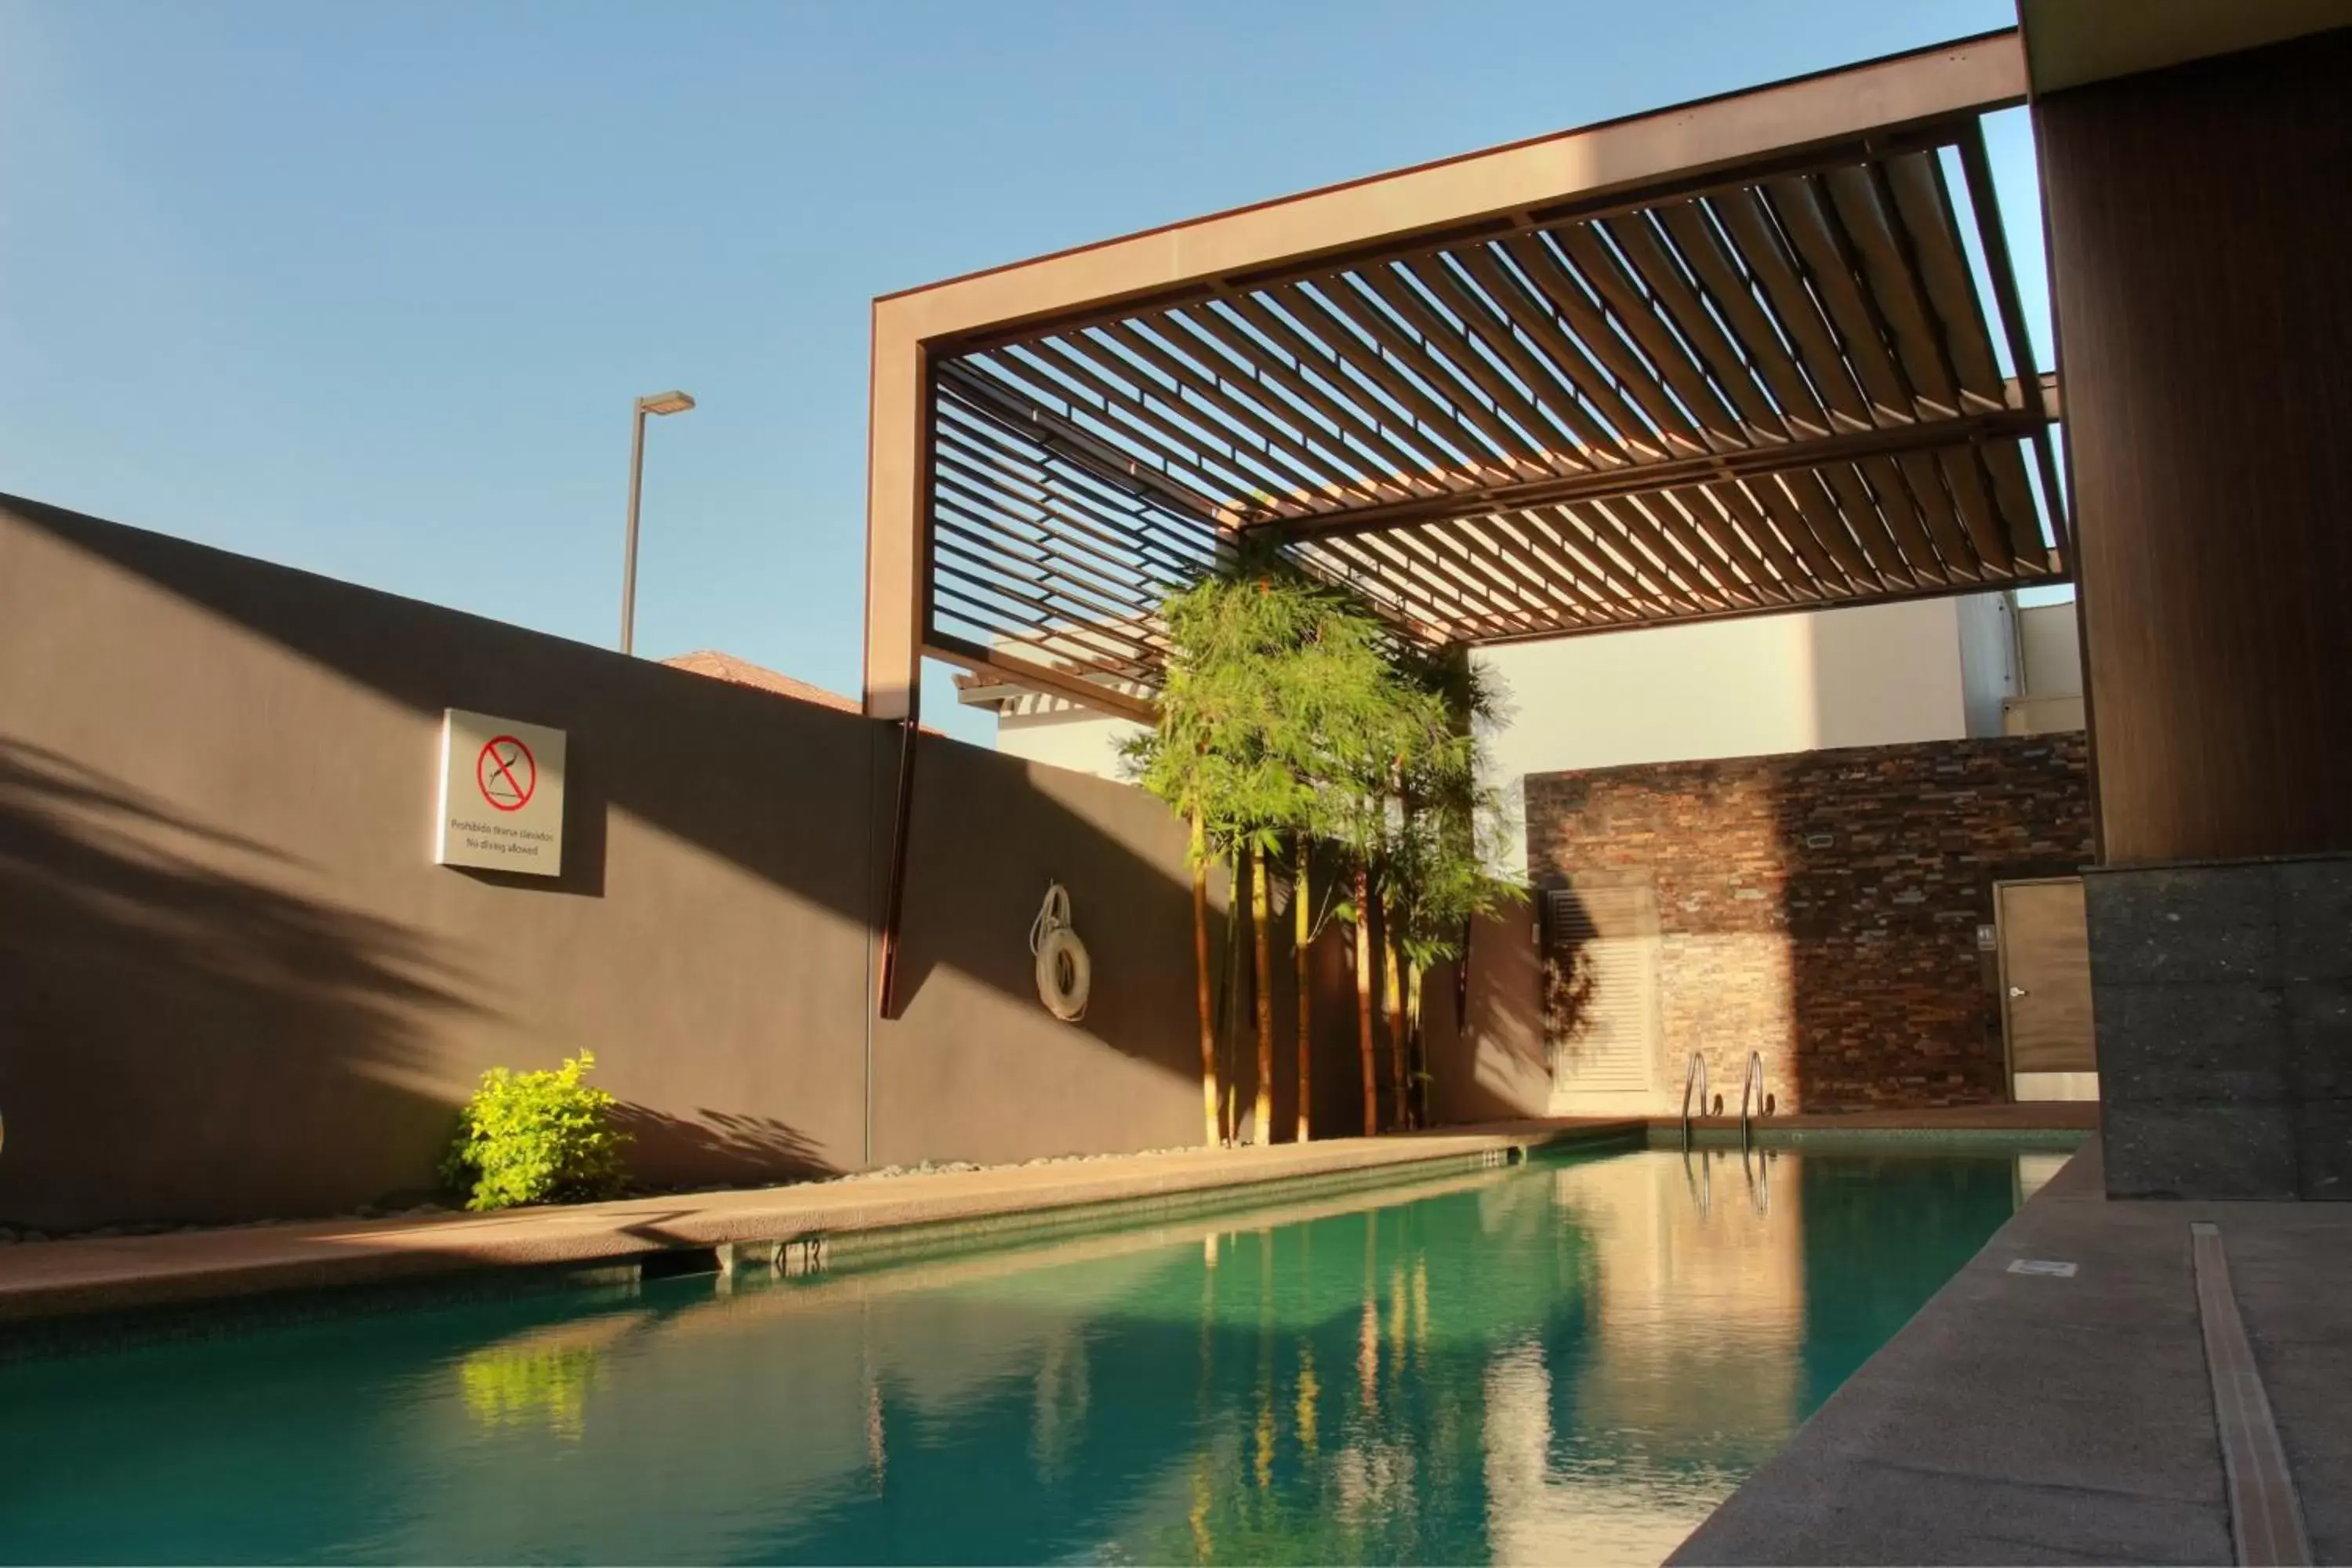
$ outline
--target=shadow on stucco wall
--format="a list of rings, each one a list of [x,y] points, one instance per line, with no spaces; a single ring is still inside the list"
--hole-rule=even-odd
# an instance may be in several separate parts
[[[478,1011],[471,977],[416,931],[288,890],[303,868],[278,849],[192,822],[154,796],[50,751],[0,736],[0,1105],[9,1133],[0,1162],[0,1220],[47,1228],[120,1219],[196,1219],[314,1214],[421,1184],[413,1152],[446,1142],[455,1101],[415,1086],[426,1057],[416,1043],[433,1019]]]
[[[1424,1025],[1428,1037],[1433,1121],[1442,1126],[1546,1115],[1550,1108],[1553,1084],[1553,1050],[1546,1019],[1546,974],[1539,936],[1541,895],[1539,891],[1475,923],[1466,951],[1467,985],[1458,985],[1453,965],[1432,977],[1425,989]]]
[[[752,1184],[821,1178],[842,1173],[825,1158],[824,1149],[804,1132],[778,1119],[704,1107],[685,1113],[670,1113],[625,1102],[616,1108],[614,1125],[627,1140],[626,1159],[632,1180],[647,1185]]]

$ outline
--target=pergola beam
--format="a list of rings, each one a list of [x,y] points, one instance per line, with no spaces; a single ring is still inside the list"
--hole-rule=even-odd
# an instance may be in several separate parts
[[[1965,447],[1979,441],[2016,438],[2038,432],[2046,422],[2041,415],[2003,409],[1949,419],[1849,432],[1819,439],[1668,459],[1634,468],[1570,475],[1495,487],[1462,498],[1419,498],[1250,526],[1275,528],[1289,538],[1318,538],[1388,529],[1409,523],[1517,510],[1554,503],[1649,496],[1696,484],[1759,478],[1942,446]]]

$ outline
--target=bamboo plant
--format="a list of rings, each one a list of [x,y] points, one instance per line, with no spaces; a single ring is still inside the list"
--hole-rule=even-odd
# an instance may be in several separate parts
[[[1408,1063],[1422,975],[1460,948],[1441,932],[1491,906],[1499,885],[1473,874],[1482,810],[1471,728],[1483,700],[1465,664],[1438,662],[1404,646],[1361,600],[1261,548],[1244,551],[1165,601],[1160,614],[1171,650],[1157,726],[1126,747],[1134,776],[1187,821],[1192,889],[1205,1139],[1213,1144],[1239,1131],[1222,1112],[1208,929],[1208,868],[1213,858],[1230,864],[1235,911],[1246,900],[1252,940],[1237,946],[1228,1002],[1245,976],[1254,1003],[1255,1061],[1253,1140],[1273,1140],[1274,1035],[1273,886],[1277,858],[1288,859],[1297,1008],[1297,1138],[1310,1136],[1312,1005],[1308,951],[1322,923],[1314,912],[1313,875],[1320,847],[1352,884],[1346,899],[1326,896],[1324,912],[1355,927],[1358,1042],[1366,1131],[1380,1130],[1374,992],[1381,964],[1386,963],[1392,1119],[1404,1121],[1420,1070]]]

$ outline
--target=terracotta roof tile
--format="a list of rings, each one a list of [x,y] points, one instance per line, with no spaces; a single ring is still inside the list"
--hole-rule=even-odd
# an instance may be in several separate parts
[[[661,660],[665,665],[743,686],[755,688],[846,713],[857,714],[863,710],[858,701],[764,668],[721,651],[704,649]]]

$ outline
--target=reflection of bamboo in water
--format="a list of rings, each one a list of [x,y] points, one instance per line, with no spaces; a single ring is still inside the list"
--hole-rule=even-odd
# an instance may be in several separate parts
[[[1074,1385],[1081,1373],[1083,1361],[1074,1352],[1075,1332],[1066,1324],[1052,1331],[1034,1379],[1033,1416],[1033,1447],[1039,1470],[1049,1474],[1059,1470],[1064,1453],[1065,1405],[1068,1385]]]
[[[1205,1563],[1213,1559],[1213,1539],[1208,1525],[1213,1490],[1212,1458],[1205,1447],[1196,1455],[1192,1478],[1192,1501],[1188,1518],[1192,1532],[1196,1561]]]
[[[1379,1363],[1379,1343],[1376,1215],[1365,1215],[1365,1279],[1362,1318],[1360,1322],[1358,1363],[1360,1396],[1367,1420],[1372,1416],[1376,1408]]]
[[[1196,1428],[1202,1435],[1202,1445],[1193,1457],[1191,1482],[1192,1501],[1188,1515],[1196,1562],[1210,1562],[1214,1542],[1208,1523],[1213,1492],[1213,1462],[1210,1437],[1213,1404],[1213,1339],[1218,1236],[1213,1232],[1205,1238],[1196,1388]]]
[[[1297,1381],[1295,1422],[1302,1449],[1310,1458],[1318,1454],[1318,1402],[1319,1395],[1319,1385],[1315,1373],[1312,1348],[1307,1341],[1302,1338],[1299,1342],[1300,1369]]]
[[[873,1358],[872,1300],[861,1300],[861,1358],[866,1403],[866,1433],[869,1472],[877,1495],[884,1490],[887,1480],[887,1422],[881,1384]]]
[[[1257,1416],[1255,1428],[1255,1471],[1257,1489],[1263,1493],[1270,1489],[1276,1436],[1274,1402],[1274,1325],[1273,1310],[1274,1240],[1271,1229],[1260,1232],[1260,1335],[1257,1390]]]
[[[1197,1394],[1197,1413],[1204,1426],[1211,1407],[1211,1383],[1213,1361],[1213,1331],[1215,1314],[1215,1270],[1213,1263],[1202,1274]],[[1213,1260],[1216,1239],[1213,1235],[1209,1239],[1209,1257]]]
[[[1393,1370],[1402,1366],[1409,1328],[1406,1275],[1401,1262],[1391,1266],[1390,1287],[1391,1302],[1390,1312],[1391,1346]]]
[[[1415,1259],[1412,1289],[1415,1326],[1415,1345],[1418,1357],[1425,1363],[1430,1331],[1429,1288],[1425,1257]]]

